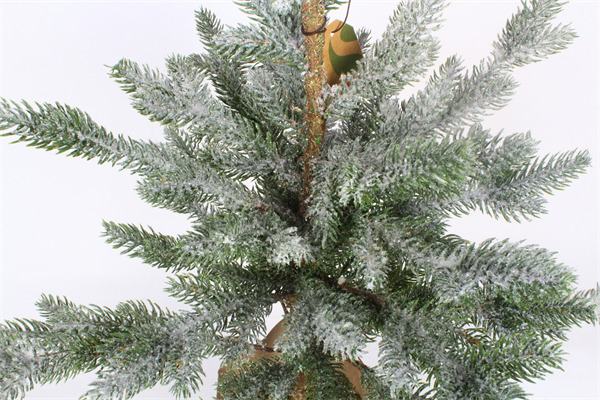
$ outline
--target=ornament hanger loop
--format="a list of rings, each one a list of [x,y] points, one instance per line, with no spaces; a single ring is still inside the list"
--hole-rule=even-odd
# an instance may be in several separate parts
[[[302,34],[306,36],[310,36],[326,32],[326,26],[329,18],[325,17],[323,22],[322,24],[317,30],[309,32],[305,30],[303,23],[301,26],[301,30]]]

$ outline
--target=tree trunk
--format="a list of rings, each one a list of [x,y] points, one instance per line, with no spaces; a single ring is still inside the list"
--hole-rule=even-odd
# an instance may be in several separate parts
[[[307,101],[305,111],[305,118],[307,145],[303,159],[303,192],[301,198],[300,210],[303,217],[305,216],[312,185],[312,161],[319,156],[325,130],[324,107],[322,94],[325,82],[325,75],[323,49],[325,41],[324,32],[313,33],[322,29],[325,21],[325,8],[322,0],[305,0],[302,7],[302,19],[305,32],[305,46],[308,68],[305,81],[305,86]]]
[[[319,157],[325,130],[325,124],[323,98],[322,94],[326,80],[325,75],[323,50],[325,42],[324,31],[325,15],[325,8],[322,0],[305,0],[302,7],[302,18],[305,35],[305,46],[308,68],[305,81],[305,87],[307,100],[305,110],[305,132],[307,140],[307,146],[302,158],[303,168],[303,188],[300,200],[301,217],[305,217],[311,190],[313,176],[312,171],[312,162]],[[279,357],[279,353],[273,352],[272,348],[276,339],[280,336],[284,329],[282,320],[267,336],[263,341],[263,345],[255,351],[253,359],[268,358],[272,359]],[[360,387],[360,370],[349,362],[345,362],[343,366],[344,371],[361,397],[363,391]],[[304,400],[304,386],[305,378],[301,373],[297,383],[298,388],[290,400]],[[227,367],[219,370],[219,375],[227,373]],[[218,393],[217,398],[221,399],[223,397]]]

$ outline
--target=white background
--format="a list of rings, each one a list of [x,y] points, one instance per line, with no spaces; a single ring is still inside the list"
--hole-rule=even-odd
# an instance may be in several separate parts
[[[145,205],[133,191],[136,178],[105,165],[27,148],[23,144],[9,145],[9,139],[1,138],[1,210],[0,321],[17,317],[38,318],[34,304],[42,293],[62,295],[77,303],[113,306],[126,299],[150,299],[175,310],[180,306],[163,292],[165,273],[119,254],[100,238],[102,219],[148,225],[167,234],[183,233],[189,224],[184,217]],[[246,20],[230,1],[70,1],[0,1],[0,96],[8,99],[47,102],[57,101],[82,108],[107,129],[137,138],[160,140],[162,130],[129,108],[129,99],[107,75],[108,67],[124,57],[164,70],[163,58],[174,53],[187,54],[203,51],[195,33],[194,11],[201,5],[211,8],[228,25]],[[598,280],[598,225],[599,12],[597,1],[573,1],[560,16],[560,21],[571,22],[580,37],[567,51],[519,70],[516,76],[521,85],[509,106],[486,120],[485,127],[510,133],[531,130],[534,137],[542,141],[542,153],[589,148],[594,161],[589,173],[549,200],[549,214],[530,223],[510,224],[476,214],[453,222],[452,231],[477,242],[488,237],[523,239],[558,252],[557,258],[577,270],[582,288],[593,288]],[[451,1],[445,15],[444,29],[439,33],[443,46],[441,58],[457,53],[470,66],[489,53],[492,42],[520,1],[513,0],[500,1]],[[599,352],[600,335],[597,327],[574,328],[565,349],[570,353],[563,369],[535,385],[525,385],[533,399],[600,399]],[[371,28],[376,38],[382,32],[397,2],[353,0],[349,24]],[[92,377],[83,376],[66,383],[38,388],[28,394],[27,399],[77,399]],[[218,363],[214,359],[206,364],[207,378],[200,398],[212,398]],[[166,388],[154,388],[134,397],[139,400],[172,399]],[[343,20],[344,9],[332,16]]]

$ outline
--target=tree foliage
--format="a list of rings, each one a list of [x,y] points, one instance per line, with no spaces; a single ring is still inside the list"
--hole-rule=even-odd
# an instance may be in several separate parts
[[[79,306],[59,297],[43,296],[38,305],[43,320],[10,320],[0,327],[0,397],[15,400],[35,385],[60,381],[91,370],[98,375],[84,399],[125,399],[157,384],[169,385],[174,395],[188,398],[201,386],[203,358],[219,355],[226,365],[240,364],[219,382],[222,396],[233,399],[286,399],[295,392],[299,374],[305,377],[305,399],[351,398],[356,395],[338,365],[344,359],[360,367],[367,399],[525,399],[519,381],[538,379],[561,364],[566,330],[574,325],[596,322],[597,290],[577,291],[573,272],[545,249],[505,240],[488,240],[476,245],[446,232],[448,218],[478,210],[511,222],[543,215],[545,196],[568,185],[591,164],[586,150],[539,156],[531,133],[495,134],[481,126],[483,116],[506,105],[516,87],[512,71],[565,49],[575,36],[570,27],[552,23],[563,4],[556,0],[527,0],[509,20],[488,56],[469,70],[453,55],[433,71],[424,89],[403,100],[402,88],[423,78],[436,62],[439,45],[434,33],[439,28],[444,4],[439,0],[402,0],[382,37],[369,44],[367,31],[359,35],[366,54],[356,71],[343,76],[341,84],[324,93],[328,125],[320,157],[314,161],[310,196],[305,214],[300,206],[303,188],[302,158],[305,146],[303,110],[306,98],[302,81],[306,71],[300,13],[301,1],[239,0],[238,5],[250,16],[251,24],[227,29],[207,8],[196,12],[197,30],[206,53],[168,57],[166,75],[124,58],[109,69],[111,76],[131,98],[134,109],[164,126],[165,140],[158,143],[135,140],[108,132],[80,109],[60,104],[0,103],[0,130],[20,143],[126,168],[139,176],[138,191],[145,202],[190,216],[193,229],[175,237],[127,223],[104,222],[106,240],[124,253],[170,273],[168,292],[191,308],[173,313],[148,302],[125,301],[114,309]],[[276,344],[280,359],[245,361],[265,334],[265,319],[279,300],[294,305],[287,317],[287,331]],[[368,367],[359,360],[366,344],[379,339],[379,364]],[[345,2],[326,1],[328,10]]]

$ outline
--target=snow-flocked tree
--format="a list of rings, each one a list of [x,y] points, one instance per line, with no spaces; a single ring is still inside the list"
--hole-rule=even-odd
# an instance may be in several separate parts
[[[142,142],[109,133],[79,109],[57,104],[28,105],[5,101],[0,109],[0,128],[33,146],[112,163],[140,175],[139,194],[151,204],[191,216],[194,229],[175,238],[129,224],[104,223],[109,243],[170,273],[169,291],[192,309],[175,314],[150,303],[125,302],[114,309],[78,306],[66,300],[46,295],[38,302],[44,321],[9,320],[0,332],[0,387],[7,398],[17,397],[34,384],[55,381],[95,369],[99,376],[86,398],[127,398],[156,383],[170,384],[174,393],[187,396],[199,387],[202,359],[217,354],[240,370],[221,379],[221,394],[226,398],[353,398],[355,392],[334,362],[348,360],[361,370],[365,398],[522,398],[517,381],[539,377],[561,362],[560,346],[570,325],[596,321],[593,291],[575,292],[573,273],[545,249],[504,241],[469,242],[446,233],[448,217],[478,210],[514,222],[544,213],[544,195],[566,185],[589,165],[589,154],[575,151],[539,158],[530,134],[496,135],[480,126],[481,116],[506,104],[515,86],[511,71],[561,50],[575,37],[569,27],[551,24],[561,5],[555,1],[525,2],[494,45],[492,54],[471,70],[465,70],[459,58],[451,57],[438,67],[423,90],[405,99],[399,92],[429,72],[436,59],[437,42],[433,34],[439,23],[443,4],[439,1],[402,1],[382,39],[370,44],[366,31],[358,34],[366,54],[358,69],[344,77],[341,84],[325,90],[321,98],[327,128],[315,154],[307,154],[304,42],[301,27],[301,1],[277,2],[255,0],[239,2],[256,19],[255,25],[225,29],[211,12],[202,8],[197,14],[198,30],[207,54],[169,57],[166,76],[124,59],[111,68],[111,74],[132,97],[136,110],[165,126],[165,143]],[[265,333],[265,319],[278,301],[287,306],[287,330],[275,346],[282,358],[239,363],[244,356],[255,351]],[[369,368],[358,358],[367,343],[380,339],[380,363]],[[298,387],[298,375],[305,375],[304,386]]]

